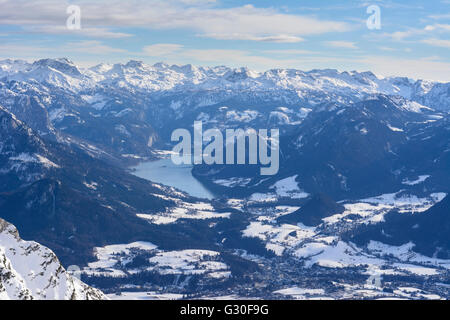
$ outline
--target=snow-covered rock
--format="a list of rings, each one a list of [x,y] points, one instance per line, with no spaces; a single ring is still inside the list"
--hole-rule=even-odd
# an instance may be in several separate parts
[[[90,287],[68,273],[63,267],[54,253],[49,249],[33,241],[25,241],[20,238],[17,229],[12,225],[0,218],[0,300],[78,300],[95,300],[106,299],[106,296],[99,290]]]

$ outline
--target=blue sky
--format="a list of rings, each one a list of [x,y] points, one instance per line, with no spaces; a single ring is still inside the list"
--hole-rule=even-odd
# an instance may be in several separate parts
[[[152,63],[163,61],[172,64],[179,64],[244,66],[261,71],[273,68],[295,68],[305,70],[331,68],[342,70],[372,71],[383,76],[396,75],[450,82],[450,0],[371,1],[353,0],[279,0],[275,1],[205,0],[132,0],[128,1],[110,0],[86,1],[36,0],[32,1],[14,0],[0,0],[0,58],[18,58],[30,60],[46,57],[66,57],[85,67],[102,62],[125,62],[131,59]],[[69,16],[66,11],[69,5],[78,5],[81,10],[81,30],[69,30],[66,26],[66,21]],[[369,30],[366,23],[370,15],[366,10],[370,5],[378,5],[381,10],[381,30]]]

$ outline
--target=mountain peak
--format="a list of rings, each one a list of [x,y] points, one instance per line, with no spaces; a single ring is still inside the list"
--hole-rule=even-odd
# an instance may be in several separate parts
[[[131,60],[128,62],[127,62],[125,66],[131,68],[142,68],[144,66],[144,62],[143,61]]]
[[[33,65],[46,66],[58,65],[59,64],[66,65],[75,66],[75,65],[72,61],[67,58],[44,58],[46,59],[41,59],[34,62]]]
[[[72,76],[80,76],[82,75],[80,71],[76,65],[70,60],[66,58],[59,58],[55,59],[43,59],[36,61],[31,66],[37,69],[42,68],[51,68],[59,71],[65,74]]]
[[[160,62],[156,63],[152,66],[158,69],[166,69],[170,67],[170,65],[164,62]]]

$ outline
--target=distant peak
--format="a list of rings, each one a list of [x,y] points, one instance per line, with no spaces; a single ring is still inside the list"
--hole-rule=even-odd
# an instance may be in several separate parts
[[[373,72],[369,71],[367,71],[359,73],[364,76],[369,76],[367,77],[375,78],[376,76]]]
[[[135,60],[131,60],[124,66],[134,68],[139,68],[144,66],[144,62],[142,61]]]
[[[170,67],[167,63],[161,62],[159,62],[155,64],[154,63],[153,67],[163,69],[169,68]]]
[[[59,58],[55,59],[42,59],[34,62],[32,66],[37,68],[48,67],[59,71],[63,73],[68,74],[72,76],[79,76],[82,74],[81,73],[77,66],[70,60],[66,58]]]
[[[57,63],[62,64],[67,64],[72,66],[76,66],[75,65],[72,61],[67,58],[54,58],[56,59],[49,58],[45,58],[47,59],[42,59],[38,60],[33,63],[35,65],[52,65]]]

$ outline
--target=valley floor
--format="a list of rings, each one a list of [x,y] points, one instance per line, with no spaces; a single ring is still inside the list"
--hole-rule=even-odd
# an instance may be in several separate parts
[[[358,246],[346,240],[343,235],[360,225],[381,221],[389,211],[396,209],[400,212],[423,212],[445,197],[446,193],[435,193],[422,197],[402,192],[387,194],[357,201],[342,202],[345,208],[344,213],[326,218],[318,227],[308,227],[300,223],[296,225],[278,223],[277,218],[295,212],[300,206],[280,205],[278,196],[272,194],[253,196],[246,199],[227,199],[227,205],[241,213],[248,220],[239,231],[243,239],[258,239],[270,255],[254,254],[251,250],[221,247],[218,251],[191,249],[172,251],[162,250],[150,243],[137,243],[109,246],[96,249],[98,260],[82,270],[88,283],[104,290],[111,299],[246,299],[250,298],[265,299],[448,299],[450,295],[450,261],[427,257],[413,251],[414,243],[409,243],[399,246],[391,246],[373,240],[366,246]],[[179,219],[214,219],[211,225],[217,224],[217,220],[230,220],[230,214],[215,213],[214,208],[205,203],[179,204],[177,212],[158,217],[141,217],[148,223],[173,224]],[[226,259],[224,253],[239,257],[242,261]],[[189,214],[193,209],[197,214]],[[250,268],[247,262],[255,266]],[[249,216],[243,214],[249,212]]]

